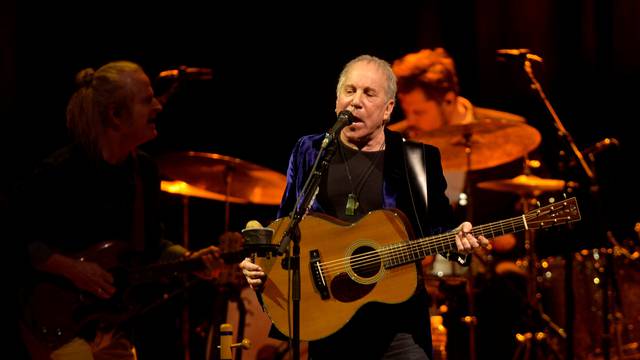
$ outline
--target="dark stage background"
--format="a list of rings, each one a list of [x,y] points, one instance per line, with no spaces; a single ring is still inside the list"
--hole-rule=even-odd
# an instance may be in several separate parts
[[[553,120],[535,92],[528,89],[528,79],[517,63],[496,61],[495,50],[502,48],[528,48],[545,59],[543,64],[534,63],[534,71],[559,117],[581,150],[611,136],[620,143],[598,154],[596,167],[601,190],[602,205],[590,200],[584,181],[580,193],[584,218],[581,224],[612,231],[621,238],[633,237],[633,225],[640,220],[637,173],[639,152],[636,132],[639,116],[637,86],[640,82],[640,2],[629,0],[610,1],[494,0],[429,1],[410,3],[331,5],[316,3],[286,7],[272,3],[226,5],[183,2],[155,3],[105,3],[79,6],[29,2],[17,5],[11,1],[0,6],[1,72],[3,196],[44,156],[66,142],[65,105],[74,88],[73,76],[84,67],[97,67],[111,60],[128,59],[140,63],[153,79],[160,71],[183,66],[212,68],[214,77],[208,81],[185,81],[166,105],[158,123],[159,137],[144,148],[153,155],[184,150],[204,151],[235,157],[285,173],[289,152],[300,135],[326,130],[334,121],[335,83],[344,63],[365,52],[390,61],[422,48],[443,46],[456,61],[463,95],[476,104],[522,115],[541,132],[543,141],[534,156],[542,160],[546,176],[582,181],[579,170],[560,172],[557,153],[564,146],[553,130]],[[224,230],[224,204],[210,200],[192,199],[190,205],[192,243],[197,246],[214,242]],[[267,223],[275,218],[276,206],[231,204],[230,230],[239,231],[250,218]],[[176,242],[181,242],[181,200],[168,194],[163,203],[168,232]],[[584,247],[602,243],[602,234],[588,229],[571,246]],[[392,120],[403,119],[398,106]]]
[[[636,183],[630,175],[637,166],[637,150],[633,125],[638,119],[635,85],[640,81],[640,5],[633,0],[610,2],[586,1],[557,2],[549,1],[468,1],[435,1],[379,7],[348,5],[334,7],[310,4],[308,9],[270,5],[224,6],[183,3],[170,6],[113,3],[75,8],[63,5],[23,4],[4,13],[3,89],[3,108],[16,111],[5,118],[4,157],[8,166],[4,181],[9,183],[23,174],[36,161],[67,141],[64,117],[66,103],[73,90],[73,77],[78,70],[118,59],[130,59],[140,63],[152,78],[161,71],[182,65],[213,68],[212,81],[185,81],[167,104],[158,124],[159,138],[145,147],[152,154],[183,150],[207,151],[240,158],[285,173],[289,151],[300,135],[323,131],[334,123],[335,82],[344,63],[359,54],[370,53],[390,61],[421,48],[444,46],[456,61],[463,95],[479,106],[490,107],[522,115],[544,135],[538,152],[551,176],[559,176],[556,152],[563,142],[554,133],[552,119],[534,91],[528,90],[528,79],[517,63],[496,61],[496,48],[528,48],[545,59],[543,64],[534,63],[534,71],[565,126],[581,150],[608,136],[620,140],[620,146],[606,152],[606,169],[597,175],[610,192],[605,194],[607,221],[624,228],[638,220]],[[239,229],[247,219],[240,215],[244,209],[232,209],[233,228]],[[264,219],[269,219],[275,208],[259,208]],[[214,226],[223,220],[218,217],[209,217],[206,226]],[[399,120],[403,117],[397,106],[393,119]]]

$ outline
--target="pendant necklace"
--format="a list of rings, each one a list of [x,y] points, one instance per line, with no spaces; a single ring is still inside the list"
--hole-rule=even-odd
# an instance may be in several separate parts
[[[370,175],[378,161],[380,155],[385,147],[385,143],[383,141],[375,157],[371,162],[366,170],[364,171],[357,184],[359,186],[354,186],[353,181],[348,163],[342,147],[347,145],[342,143],[339,147],[340,153],[345,165],[346,174],[352,191],[347,196],[345,211],[345,215],[350,216],[354,216],[359,206],[358,194],[362,191],[369,175]]]

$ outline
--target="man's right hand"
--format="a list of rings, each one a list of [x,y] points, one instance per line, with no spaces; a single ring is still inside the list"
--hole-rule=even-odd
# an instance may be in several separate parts
[[[239,265],[249,285],[255,290],[260,290],[264,284],[264,280],[266,279],[266,275],[263,271],[261,267],[253,263],[250,258],[245,258]]]
[[[73,282],[76,287],[89,292],[100,298],[105,299],[109,298],[117,291],[113,285],[114,280],[112,275],[97,264],[92,262],[87,262],[74,259],[60,254],[54,253],[42,264],[38,266],[38,269],[44,271],[64,276]]]

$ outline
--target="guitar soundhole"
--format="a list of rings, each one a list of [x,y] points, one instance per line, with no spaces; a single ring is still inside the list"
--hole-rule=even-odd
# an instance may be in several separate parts
[[[368,246],[364,246],[356,249],[353,253],[350,259],[350,266],[355,274],[363,278],[370,278],[376,275],[380,270],[381,264],[381,260],[379,255],[374,248]]]
[[[342,273],[333,278],[330,284],[331,292],[335,300],[346,303],[355,301],[364,297],[372,291],[376,284],[361,284],[354,281],[345,273]]]

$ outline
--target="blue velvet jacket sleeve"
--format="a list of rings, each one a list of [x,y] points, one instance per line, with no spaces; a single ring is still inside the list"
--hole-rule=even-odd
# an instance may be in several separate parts
[[[412,226],[418,230],[418,235],[424,236],[452,228],[454,224],[450,204],[444,192],[447,186],[442,169],[440,154],[438,149],[432,146],[422,144],[425,159],[428,199],[419,198],[410,189],[421,185],[416,183],[407,173],[403,150],[403,140],[398,133],[387,131],[387,150],[385,154],[385,163],[383,193],[383,207],[388,209],[395,208],[399,209],[409,217]],[[293,148],[289,161],[287,173],[287,184],[278,213],[278,217],[288,216],[294,208],[296,200],[300,194],[317,156],[324,134],[302,136]],[[312,202],[310,210],[316,212],[325,212],[317,202]]]
[[[290,157],[287,172],[287,183],[278,213],[278,218],[288,216],[294,208],[297,199],[304,186],[304,184],[310,172],[314,162],[318,154],[320,145],[323,138],[322,134],[304,136],[299,139],[293,149]],[[316,211],[323,211],[315,201],[312,205],[311,210]]]

